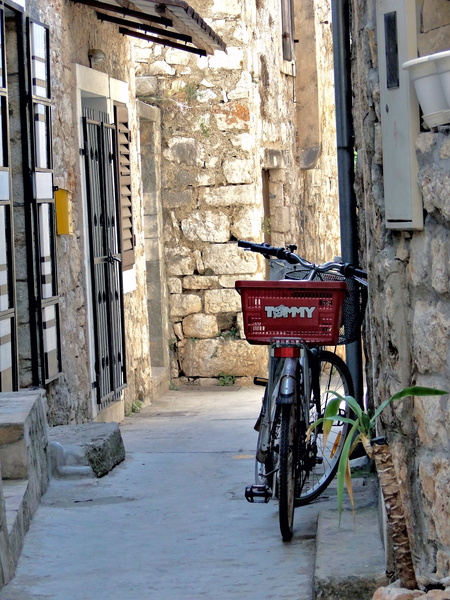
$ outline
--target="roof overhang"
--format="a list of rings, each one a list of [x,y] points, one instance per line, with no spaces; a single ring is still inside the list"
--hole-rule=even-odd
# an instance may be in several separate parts
[[[215,50],[226,51],[226,45],[223,41],[202,18],[198,13],[183,0],[135,0],[131,2],[127,0],[72,0],[73,2],[88,5],[95,9],[98,19],[114,23],[119,26],[119,32],[125,35],[129,35],[149,42],[171,47],[203,56],[213,54]]]

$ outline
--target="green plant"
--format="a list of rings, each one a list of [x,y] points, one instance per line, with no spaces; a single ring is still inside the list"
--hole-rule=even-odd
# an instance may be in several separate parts
[[[200,126],[201,131],[205,137],[209,137],[210,133],[210,130],[208,126],[203,122],[202,123],[201,121]]]
[[[222,386],[230,386],[235,384],[237,377],[238,376],[225,374],[226,373],[222,372],[218,374],[219,380],[219,385]]]
[[[350,396],[342,396],[336,392],[330,391],[334,395],[327,405],[323,417],[314,422],[309,428],[307,434],[307,440],[314,429],[320,425],[323,429],[323,444],[325,445],[334,421],[339,420],[349,424],[351,428],[339,459],[337,479],[337,489],[339,520],[341,519],[344,485],[346,485],[352,506],[354,508],[349,458],[358,443],[362,443],[368,456],[374,459],[386,509],[387,520],[391,528],[394,554],[401,585],[408,589],[415,589],[417,585],[412,559],[409,539],[399,486],[391,453],[385,438],[371,439],[375,428],[376,420],[390,403],[412,396],[432,396],[448,394],[448,392],[431,388],[419,386],[412,386],[401,390],[385,401],[377,408],[373,415],[362,409],[356,400]],[[339,413],[342,402],[346,402],[353,412],[354,418],[341,417]]]
[[[266,234],[270,234],[271,232],[271,219],[268,217],[263,217],[261,223],[261,228],[262,232]]]
[[[226,340],[229,339],[235,339],[239,337],[239,329],[236,327],[231,327],[229,330],[220,332],[217,337],[221,337]]]
[[[141,411],[142,407],[142,402],[138,400],[134,400],[131,404],[127,405],[127,406],[125,410],[125,416],[127,417],[131,415],[132,414],[138,413]]]
[[[198,90],[196,85],[192,83],[188,83],[182,89],[188,102],[192,102],[197,100],[198,98]]]
[[[131,405],[131,413],[138,413],[141,411],[142,407],[142,402],[138,401],[139,400],[134,400]]]

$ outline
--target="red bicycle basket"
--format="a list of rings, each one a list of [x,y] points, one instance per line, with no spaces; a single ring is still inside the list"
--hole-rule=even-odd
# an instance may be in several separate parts
[[[270,281],[236,281],[235,288],[241,295],[245,334],[247,341],[253,344],[269,344],[274,339],[300,339],[312,345],[334,345],[338,343],[340,327],[342,323],[342,305],[347,292],[347,284],[343,281],[296,281],[292,280]]]

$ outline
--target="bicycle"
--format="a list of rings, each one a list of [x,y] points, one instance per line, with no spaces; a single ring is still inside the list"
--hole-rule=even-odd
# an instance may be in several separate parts
[[[249,343],[270,345],[268,378],[255,377],[254,383],[265,386],[261,412],[255,426],[258,433],[255,467],[255,483],[246,487],[245,496],[249,502],[268,502],[272,498],[277,498],[279,503],[279,522],[282,539],[288,542],[293,536],[294,508],[310,503],[324,491],[334,477],[348,430],[348,424],[341,420],[334,421],[327,443],[323,448],[323,430],[317,426],[307,443],[306,435],[309,425],[323,415],[330,392],[336,391],[343,395],[354,395],[353,381],[347,365],[340,356],[326,347],[349,343],[357,339],[367,299],[367,273],[355,266],[336,261],[316,265],[295,254],[296,247],[279,248],[240,240],[237,245],[246,250],[260,253],[270,261],[271,280],[252,280],[236,281],[235,287],[241,296],[245,337]],[[342,403],[338,417],[350,417],[347,403]]]

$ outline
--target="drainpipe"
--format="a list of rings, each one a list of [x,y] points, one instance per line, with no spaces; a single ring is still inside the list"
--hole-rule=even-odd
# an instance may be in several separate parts
[[[356,199],[354,189],[354,144],[352,110],[351,64],[350,41],[350,11],[349,0],[331,0],[334,69],[337,151],[338,183],[340,218],[341,252],[343,261],[358,264]],[[346,346],[346,359],[354,382],[356,399],[362,406],[363,398],[362,355],[361,343],[359,341]]]

